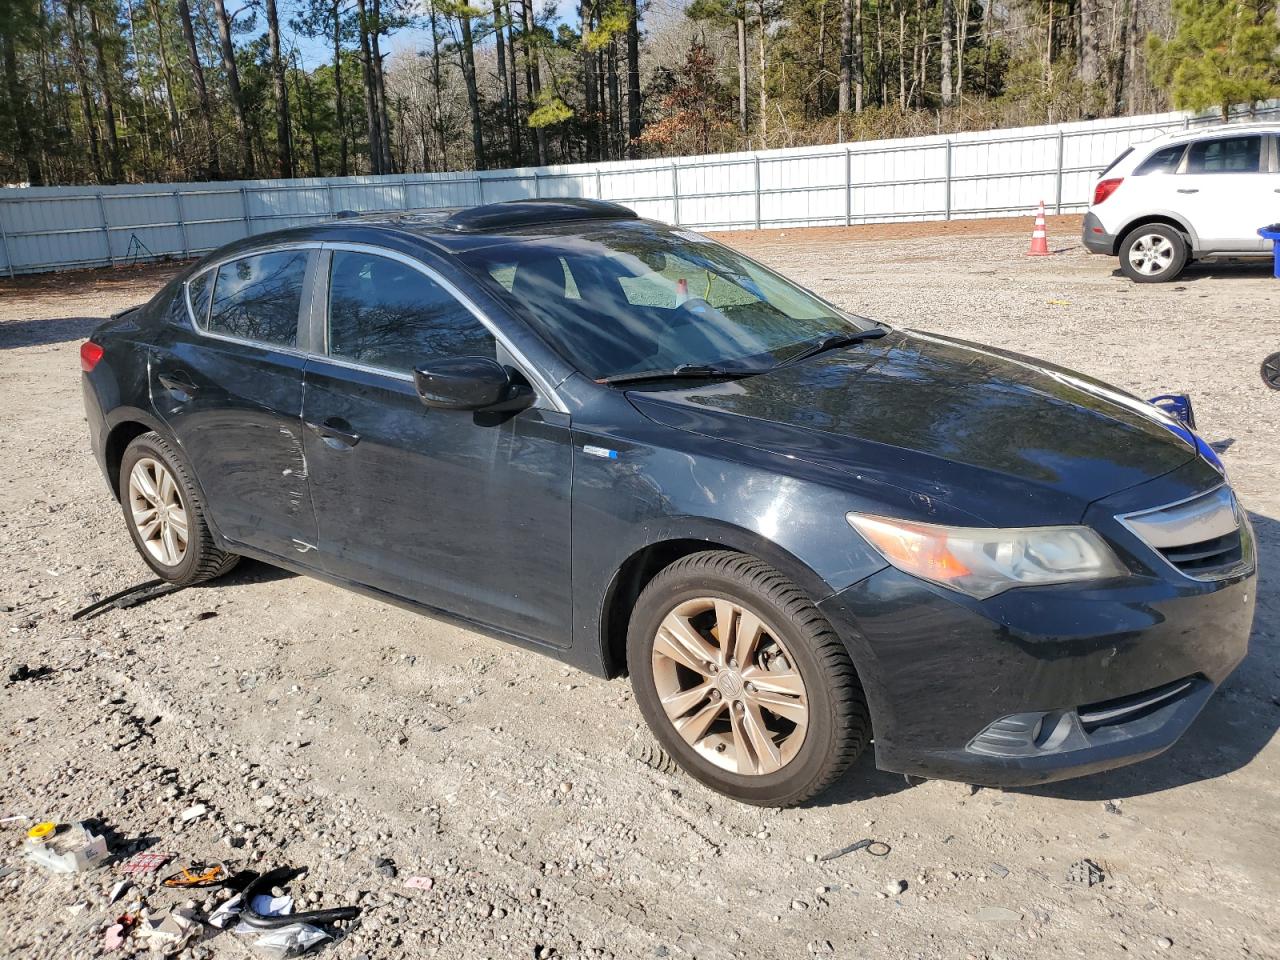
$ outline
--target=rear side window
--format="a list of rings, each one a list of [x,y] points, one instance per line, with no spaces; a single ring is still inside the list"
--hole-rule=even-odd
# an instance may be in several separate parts
[[[1176,171],[1186,149],[1186,144],[1177,144],[1159,149],[1140,164],[1135,171],[1134,176],[1158,174],[1170,174]]]
[[[270,253],[247,257],[221,265],[217,270],[207,328],[211,332],[267,344],[291,347],[296,346],[299,312],[309,251],[296,250]]]
[[[1260,169],[1262,137],[1254,136],[1226,138],[1196,142],[1191,145],[1188,160],[1187,172],[1195,174],[1228,173],[1257,173]]]
[[[404,373],[435,359],[468,356],[497,357],[495,338],[466,307],[424,273],[404,263],[379,256],[349,251],[334,251],[330,277],[328,351],[331,356]]]
[[[213,279],[215,271],[208,271],[192,279],[188,285],[188,293],[193,318],[200,329],[205,329],[207,324],[213,286]]]

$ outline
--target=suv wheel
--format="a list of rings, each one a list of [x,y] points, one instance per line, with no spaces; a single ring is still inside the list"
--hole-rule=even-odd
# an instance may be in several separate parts
[[[690,775],[715,790],[750,804],[781,807],[802,803],[830,785],[860,754],[870,738],[870,721],[863,693],[844,645],[801,590],[770,566],[742,554],[712,550],[681,559],[658,574],[642,593],[632,614],[628,638],[628,665],[639,708],[658,740]]]
[[[177,451],[157,433],[151,432],[135,438],[126,449],[121,462],[121,501],[127,526],[137,549],[144,560],[161,579],[184,586],[215,578],[230,570],[240,557],[217,548],[205,521],[202,501],[187,466]]]
[[[1187,261],[1189,249],[1184,235],[1175,228],[1164,224],[1148,224],[1136,228],[1127,235],[1121,245],[1119,253],[1120,266],[1124,274],[1136,282],[1144,283],[1173,281],[1182,273]]]

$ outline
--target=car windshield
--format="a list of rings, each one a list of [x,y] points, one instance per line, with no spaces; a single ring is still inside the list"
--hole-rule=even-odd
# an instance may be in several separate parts
[[[536,330],[582,372],[599,380],[653,372],[657,376],[684,367],[750,372],[765,369],[830,334],[856,333],[873,325],[846,316],[813,295],[722,245],[693,233],[639,221],[613,221],[585,226],[575,223],[572,233],[545,231],[471,237],[453,242],[454,252],[490,289],[528,320]]]

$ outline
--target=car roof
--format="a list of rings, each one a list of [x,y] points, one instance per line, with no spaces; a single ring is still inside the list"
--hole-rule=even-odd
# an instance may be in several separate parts
[[[1170,144],[1227,134],[1262,133],[1280,133],[1280,124],[1273,122],[1250,122],[1246,123],[1221,123],[1191,128],[1163,134],[1147,141],[1145,145]]]
[[[648,224],[635,211],[618,204],[587,198],[549,198],[509,201],[465,207],[407,209],[363,214],[350,211],[337,212],[330,219],[246,237],[211,251],[180,276],[195,274],[208,264],[251,255],[267,248],[305,242],[350,241],[382,244],[395,237],[424,242],[444,254],[466,248],[481,238],[501,239],[503,235],[536,228],[563,234],[605,223]]]
[[[506,201],[467,207],[415,209],[367,214],[338,214],[332,222],[387,227],[406,232],[429,236],[450,234],[498,233],[516,229],[588,221],[635,220],[640,219],[633,210],[619,204],[588,198],[547,198]]]

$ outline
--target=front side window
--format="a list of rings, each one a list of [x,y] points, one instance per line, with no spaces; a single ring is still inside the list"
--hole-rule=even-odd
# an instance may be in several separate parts
[[[371,254],[341,250],[333,252],[330,276],[328,350],[331,356],[399,372],[410,372],[434,359],[467,356],[496,357],[496,339],[462,303],[424,273],[402,262]]]
[[[1162,148],[1156,151],[1139,165],[1134,172],[1135,176],[1158,174],[1168,174],[1176,172],[1187,145],[1183,143]]]
[[[1188,157],[1187,172],[1192,174],[1257,173],[1260,169],[1262,138],[1258,135],[1219,139],[1196,142],[1191,145]]]
[[[535,234],[479,237],[458,244],[454,252],[472,273],[523,317],[570,362],[597,380],[691,365],[771,365],[826,334],[856,332],[871,325],[858,322],[786,280],[729,249],[697,235],[637,221],[621,221]]]
[[[250,256],[223,264],[217,269],[207,327],[208,331],[266,344],[292,347],[296,346],[299,313],[308,257],[307,250],[292,250]]]

